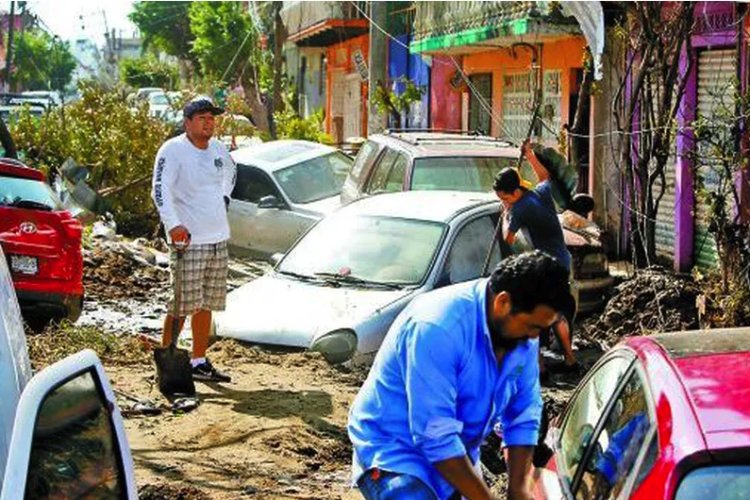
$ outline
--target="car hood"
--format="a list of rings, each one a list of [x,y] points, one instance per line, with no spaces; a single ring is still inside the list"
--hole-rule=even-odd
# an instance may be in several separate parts
[[[411,293],[409,289],[399,290],[363,289],[345,286],[334,287],[288,279],[275,274],[268,274],[239,288],[228,294],[226,310],[216,314],[215,325],[217,335],[251,342],[308,348],[317,337],[342,327],[356,330],[359,324],[395,301]]]
[[[322,199],[317,201],[304,204],[298,204],[297,206],[299,210],[312,214],[324,216],[331,213],[341,206],[340,195],[337,195]]]

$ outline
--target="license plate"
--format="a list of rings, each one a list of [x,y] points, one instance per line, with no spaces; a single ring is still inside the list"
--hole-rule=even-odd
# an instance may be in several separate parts
[[[37,274],[38,270],[38,263],[37,258],[28,256],[10,255],[11,270],[20,274],[33,275]]]

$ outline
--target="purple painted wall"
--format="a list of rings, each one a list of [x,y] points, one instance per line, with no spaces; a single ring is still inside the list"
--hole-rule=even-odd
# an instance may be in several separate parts
[[[675,259],[674,266],[676,271],[687,271],[692,267],[694,259],[693,237],[694,233],[694,213],[695,206],[694,183],[689,153],[695,146],[695,140],[692,130],[686,127],[696,118],[697,90],[697,56],[699,51],[709,49],[736,48],[742,24],[736,22],[735,9],[736,4],[732,2],[700,2],[695,7],[694,15],[696,31],[691,40],[693,50],[691,54],[683,53],[681,60],[681,71],[687,71],[689,58],[693,58],[693,66],[689,75],[684,97],[678,112],[678,125],[684,132],[677,135],[676,144],[677,156],[675,190]]]

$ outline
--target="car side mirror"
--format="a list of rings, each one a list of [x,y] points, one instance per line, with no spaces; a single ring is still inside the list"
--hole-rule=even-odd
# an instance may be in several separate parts
[[[274,195],[268,195],[261,198],[258,203],[258,208],[263,209],[280,209],[285,208],[285,204]]]
[[[34,376],[24,389],[17,406],[9,453],[0,498],[14,498],[25,491],[27,498],[47,497],[70,498],[78,496],[81,491],[91,492],[95,497],[132,498],[136,496],[134,470],[122,418],[113,393],[100,362],[93,351],[87,350],[78,353],[48,367]]]

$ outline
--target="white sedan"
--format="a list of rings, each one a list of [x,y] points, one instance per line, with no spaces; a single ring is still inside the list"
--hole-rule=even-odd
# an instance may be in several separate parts
[[[229,209],[229,221],[231,233],[230,246],[236,249],[243,249],[253,254],[268,257],[275,253],[284,252],[313,224],[340,205],[339,193],[352,162],[350,158],[334,148],[313,142],[293,140],[281,140],[240,148],[230,153],[237,166],[237,178]]]
[[[373,196],[353,202],[325,218],[304,235],[268,274],[235,290],[228,295],[226,311],[216,314],[214,328],[217,335],[255,343],[321,351],[330,362],[342,362],[351,359],[367,362],[377,350],[395,317],[413,298],[432,289],[477,278],[481,275],[500,210],[498,199],[479,193],[438,191],[430,192],[411,191]],[[491,261],[492,266],[499,262],[500,252],[496,245]]]

